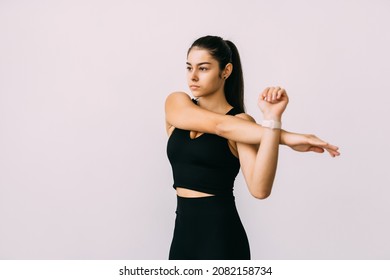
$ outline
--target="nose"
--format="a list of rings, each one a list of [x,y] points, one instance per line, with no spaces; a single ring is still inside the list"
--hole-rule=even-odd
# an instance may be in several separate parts
[[[191,71],[189,75],[190,75],[190,79],[193,81],[198,81],[198,76],[196,71],[194,70],[192,71]]]

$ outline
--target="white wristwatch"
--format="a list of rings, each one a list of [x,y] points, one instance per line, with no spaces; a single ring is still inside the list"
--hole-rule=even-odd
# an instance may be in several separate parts
[[[280,121],[270,120],[263,120],[261,124],[264,128],[265,127],[273,129],[281,129],[281,123]]]

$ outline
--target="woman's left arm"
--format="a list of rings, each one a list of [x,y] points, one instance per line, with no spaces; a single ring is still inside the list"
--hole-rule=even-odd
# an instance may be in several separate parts
[[[241,143],[237,142],[237,149],[239,156],[241,168],[250,192],[255,197],[261,199],[267,198],[271,193],[273,183],[276,173],[280,141],[281,139],[281,130],[277,129],[265,128],[261,140],[260,145],[254,145]],[[283,88],[277,87],[271,87],[265,89],[259,96],[258,105],[263,114],[265,120],[281,121],[282,115],[286,108],[289,100],[287,94]],[[253,118],[246,114],[240,114],[235,116],[255,122]]]
[[[273,183],[276,173],[279,149],[279,144],[284,144],[297,151],[304,152],[311,151],[321,153],[327,150],[329,154],[333,157],[340,155],[337,147],[326,142],[311,134],[303,134],[293,133],[278,129],[264,129],[260,145],[247,144],[237,142],[237,149],[239,156],[242,171],[250,192],[255,197],[261,199],[267,198],[271,193]],[[266,88],[259,97],[258,105],[264,115],[264,119],[268,119],[280,121],[283,113],[288,103],[288,97],[284,89],[276,88]],[[255,122],[253,118],[246,114],[240,114],[235,116],[237,117]]]
[[[260,145],[246,144],[237,142],[237,150],[239,157],[242,172],[249,190],[253,196],[259,199],[266,199],[271,193],[272,187],[276,172],[277,167],[279,142],[281,130],[277,129],[265,129]],[[246,114],[235,115],[240,118],[255,122],[255,120],[250,116]]]

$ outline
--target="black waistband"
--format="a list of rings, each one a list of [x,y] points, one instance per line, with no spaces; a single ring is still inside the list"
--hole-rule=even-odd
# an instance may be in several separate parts
[[[220,213],[230,211],[236,211],[235,201],[235,197],[232,195],[225,195],[221,196],[216,194],[215,196],[211,196],[196,198],[190,198],[177,196],[177,206],[176,213],[180,214],[191,215],[207,215]]]

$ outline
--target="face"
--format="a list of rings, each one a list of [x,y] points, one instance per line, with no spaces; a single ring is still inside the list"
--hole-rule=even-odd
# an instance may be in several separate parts
[[[224,83],[223,74],[220,70],[218,61],[213,58],[207,50],[196,48],[192,48],[188,55],[187,60],[187,81],[191,91],[194,97],[201,97],[210,95],[222,90],[223,92]]]

